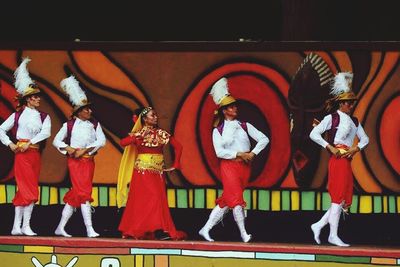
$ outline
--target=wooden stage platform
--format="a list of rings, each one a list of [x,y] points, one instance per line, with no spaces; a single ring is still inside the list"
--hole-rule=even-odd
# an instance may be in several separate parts
[[[32,264],[34,258],[44,266],[52,261],[51,255],[56,255],[59,266],[77,266],[123,267],[127,266],[142,267],[225,266],[338,266],[352,264],[359,266],[385,265],[390,266],[400,265],[400,247],[353,246],[344,248],[328,245],[268,243],[216,242],[196,241],[155,241],[112,238],[91,238],[75,237],[69,238],[53,237],[0,236],[0,266],[41,266]],[[72,259],[76,260],[76,264],[71,263]]]

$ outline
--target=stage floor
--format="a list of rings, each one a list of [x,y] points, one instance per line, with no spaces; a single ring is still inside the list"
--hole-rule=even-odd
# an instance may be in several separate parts
[[[271,266],[288,266],[292,263],[297,262],[295,266],[308,266],[303,263],[318,263],[322,266],[328,262],[340,264],[347,263],[370,265],[400,265],[400,247],[362,246],[341,247],[326,245],[267,243],[217,242],[195,241],[165,241],[139,240],[115,238],[93,238],[75,237],[69,238],[57,237],[0,236],[0,251],[1,259],[18,255],[27,254],[31,257],[37,254],[37,258],[44,257],[43,254],[55,255],[70,258],[77,255],[82,263],[88,257],[92,256],[92,261],[98,261],[102,262],[106,259],[118,259],[120,265],[99,265],[108,267],[121,266],[147,266],[144,261],[153,261],[152,267],[165,266],[190,266],[183,263],[191,262],[198,265],[200,259],[211,266],[217,262],[208,262],[212,259],[219,259],[217,266],[225,266],[224,260],[239,260],[238,264],[251,264],[253,259],[260,264],[260,260],[273,263]],[[125,256],[131,256],[134,265],[122,264],[126,260]],[[24,267],[33,265],[20,265]],[[47,261],[51,258],[47,255]],[[88,266],[99,266],[98,264]]]

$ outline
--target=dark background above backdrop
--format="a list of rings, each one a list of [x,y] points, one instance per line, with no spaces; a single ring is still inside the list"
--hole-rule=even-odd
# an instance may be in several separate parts
[[[41,41],[69,42],[78,39],[85,41],[237,41],[241,39],[258,41],[400,41],[398,1],[390,0],[355,0],[351,1],[339,0],[270,0],[266,1],[160,1],[73,1],[3,1],[0,5],[0,41]]]

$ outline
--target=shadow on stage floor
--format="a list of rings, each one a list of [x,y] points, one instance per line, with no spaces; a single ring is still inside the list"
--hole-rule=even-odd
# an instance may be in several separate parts
[[[322,216],[323,212],[310,211],[292,212],[271,212],[249,211],[246,221],[247,231],[253,235],[252,243],[281,243],[314,244],[310,225]],[[339,234],[344,241],[353,245],[364,245],[396,247],[400,245],[400,232],[398,228],[400,224],[400,216],[396,214],[351,214],[340,220]],[[202,240],[197,233],[207,219],[210,211],[205,209],[171,209],[171,213],[175,222],[177,229],[188,232],[188,240],[198,241]],[[32,229],[37,232],[39,236],[54,236],[54,232],[60,218],[63,205],[51,205],[49,206],[36,206],[33,212],[31,223]],[[112,207],[96,207],[93,216],[93,224],[96,231],[104,238],[121,238],[118,227],[123,210]],[[233,219],[232,213],[228,213],[222,222],[212,229],[210,234],[216,241],[229,242],[241,241],[238,229]],[[8,204],[0,205],[0,212],[2,220],[0,227],[0,236],[10,235],[14,216],[14,207]],[[85,228],[79,208],[73,215],[66,227],[67,232],[75,237],[85,237]],[[326,226],[321,233],[321,240],[325,245],[330,227]]]

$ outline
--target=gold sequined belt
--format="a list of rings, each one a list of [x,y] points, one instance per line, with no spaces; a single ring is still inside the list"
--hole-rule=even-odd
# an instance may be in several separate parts
[[[341,155],[342,154],[346,153],[349,148],[348,146],[341,144],[336,144],[335,147],[336,148],[340,151]]]
[[[142,154],[138,154],[135,163],[135,169],[139,171],[143,171],[145,170],[158,172],[162,173],[164,166],[164,158],[162,154],[156,154],[144,153]]]
[[[18,140],[18,141],[16,145],[19,147],[20,147],[25,144],[29,142],[30,140],[25,139],[22,139]],[[35,149],[39,149],[39,145],[37,144],[31,144],[30,143],[29,148]]]

